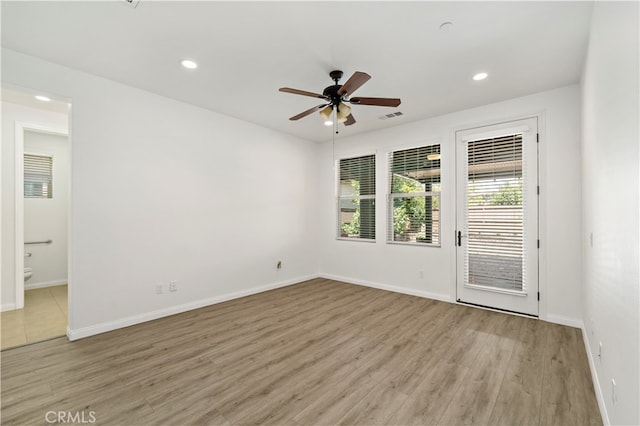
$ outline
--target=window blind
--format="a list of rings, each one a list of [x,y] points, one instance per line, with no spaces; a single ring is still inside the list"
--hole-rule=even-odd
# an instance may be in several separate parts
[[[440,161],[440,145],[430,145],[417,148],[396,151],[389,153],[389,177],[390,185],[387,241],[400,243],[440,245],[440,198],[441,184]]]
[[[339,159],[338,196],[338,238],[375,240],[375,194],[376,189],[375,174],[375,155],[368,155],[359,157],[343,159]]]
[[[526,200],[523,194],[523,166],[522,134],[515,134],[495,138],[471,141],[467,145],[467,196],[468,204],[466,212],[467,232],[467,255],[465,259],[465,280],[468,284],[524,292],[525,288],[524,275],[524,229],[523,214]]]
[[[52,156],[29,154],[24,154],[24,198],[52,198]]]

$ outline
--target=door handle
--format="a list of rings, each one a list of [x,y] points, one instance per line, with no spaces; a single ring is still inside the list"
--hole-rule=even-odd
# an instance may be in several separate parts
[[[463,235],[461,231],[457,231],[457,246],[459,246],[459,248],[462,244],[462,238],[466,237],[467,236]]]

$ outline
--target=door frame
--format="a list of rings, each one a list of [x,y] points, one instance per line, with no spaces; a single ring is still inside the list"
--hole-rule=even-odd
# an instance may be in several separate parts
[[[24,182],[24,137],[25,131],[29,131],[56,135],[66,137],[69,141],[69,133],[67,130],[50,126],[16,121],[14,125],[15,157],[15,234],[14,240],[15,244],[14,252],[15,256],[15,309],[22,309],[24,306],[24,273],[21,275],[18,271],[24,271],[24,200],[23,192]],[[71,241],[68,239],[67,254],[68,263],[67,266],[67,276],[69,281],[69,271],[71,251]],[[69,220],[71,201],[71,194],[69,191],[69,197],[67,209],[67,221],[70,226]],[[71,153],[71,146],[69,143],[69,150]],[[68,228],[68,235],[70,235],[70,229]],[[71,298],[68,298],[70,303]]]
[[[500,117],[493,119],[482,119],[476,122],[472,121],[462,125],[449,128],[449,139],[454,148],[452,154],[453,164],[448,174],[453,183],[450,187],[454,194],[452,200],[453,214],[452,212],[453,226],[449,227],[451,234],[451,254],[450,271],[453,278],[451,282],[452,302],[458,304],[469,306],[469,304],[457,302],[457,250],[455,234],[457,222],[457,194],[456,147],[457,133],[463,131],[479,128],[499,125],[529,119],[537,119],[538,143],[538,182],[540,189],[538,200],[538,233],[540,244],[538,251],[538,290],[539,294],[538,309],[538,319],[548,320],[547,308],[548,304],[547,296],[546,249],[547,219],[545,213],[547,209],[547,200],[546,189],[547,185],[546,168],[546,110],[531,110],[524,113],[512,116]],[[489,307],[477,306],[477,308],[501,312],[505,311]],[[510,314],[532,318],[530,316],[514,313]],[[443,234],[443,239],[447,238]]]

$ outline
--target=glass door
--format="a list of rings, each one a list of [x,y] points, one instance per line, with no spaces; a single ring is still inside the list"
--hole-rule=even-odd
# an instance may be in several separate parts
[[[537,316],[538,312],[538,238],[537,119],[528,119],[458,132],[456,138],[457,160],[457,226],[456,235],[457,257],[457,301]]]

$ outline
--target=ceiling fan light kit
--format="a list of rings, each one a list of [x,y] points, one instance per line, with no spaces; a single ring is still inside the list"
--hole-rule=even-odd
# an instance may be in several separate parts
[[[333,107],[330,105],[320,111],[319,113],[321,116],[325,121],[329,121],[332,113]]]
[[[351,114],[351,107],[343,103],[341,103],[336,106],[336,111],[337,118],[339,123],[344,123],[347,121],[347,117]]]
[[[400,105],[401,101],[399,98],[376,98],[366,97],[350,98],[350,95],[359,88],[371,78],[369,75],[363,72],[357,71],[350,77],[344,85],[337,84],[344,74],[339,70],[334,70],[329,73],[330,78],[334,81],[334,85],[329,86],[324,89],[322,94],[284,87],[278,90],[282,92],[317,98],[330,102],[309,109],[290,118],[290,120],[294,121],[307,116],[318,110],[320,115],[326,123],[330,121],[331,114],[335,108],[337,121],[347,126],[355,124],[356,120],[351,113],[351,107],[346,104],[377,106],[396,107]]]

